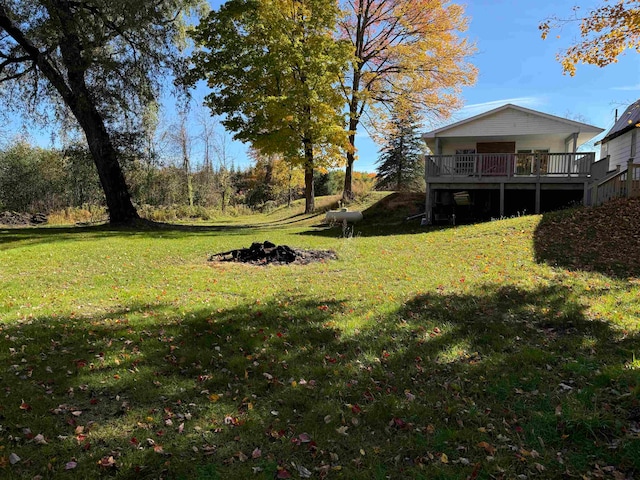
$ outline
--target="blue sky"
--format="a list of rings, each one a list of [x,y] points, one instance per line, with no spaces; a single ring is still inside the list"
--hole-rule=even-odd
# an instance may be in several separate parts
[[[572,15],[572,7],[579,2],[582,13],[602,2],[594,0],[469,0],[466,4],[466,12],[470,19],[468,31],[464,35],[476,44],[477,52],[470,60],[479,70],[477,84],[463,90],[464,108],[456,112],[445,124],[472,116],[505,104],[510,103],[560,116],[567,116],[606,129],[613,125],[615,108],[621,113],[631,103],[640,97],[640,54],[630,50],[615,63],[604,68],[580,65],[574,77],[562,74],[561,65],[555,58],[557,53],[577,39],[578,24],[569,24],[559,31],[553,31],[547,40],[541,40],[538,24],[553,14],[566,19]],[[361,130],[356,140],[359,159],[354,167],[359,171],[374,171],[379,147]],[[237,165],[247,165],[246,146],[233,141],[230,151]],[[40,138],[46,144],[51,135],[32,131],[33,138]],[[441,125],[424,125],[425,132]],[[165,115],[170,118],[172,106],[167,105]],[[212,0],[213,5],[220,4],[219,0]]]
[[[470,27],[464,35],[476,44],[477,52],[470,60],[479,70],[477,84],[463,90],[464,108],[454,113],[445,124],[460,120],[498,107],[506,103],[511,103],[563,117],[567,116],[606,129],[613,125],[615,108],[621,113],[631,103],[640,97],[640,54],[630,51],[620,58],[618,63],[601,68],[580,64],[574,77],[563,75],[560,63],[556,59],[556,54],[577,39],[578,24],[569,24],[559,31],[553,31],[547,40],[542,41],[538,27],[540,22],[553,15],[563,18],[571,18],[573,6],[579,3],[583,12],[602,2],[591,0],[469,0],[465,5]],[[374,171],[379,148],[361,129],[356,140],[359,158],[354,167],[359,171]],[[241,165],[245,156],[243,144],[235,144],[232,152]],[[441,125],[424,125],[425,132]]]

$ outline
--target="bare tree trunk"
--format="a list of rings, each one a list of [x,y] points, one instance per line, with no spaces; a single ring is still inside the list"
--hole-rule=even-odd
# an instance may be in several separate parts
[[[353,182],[353,166],[355,159],[355,155],[353,151],[348,151],[346,155],[347,162],[345,170],[345,178],[342,199],[344,201],[348,201],[353,200],[354,197],[352,184]],[[349,135],[349,142],[352,148],[354,148],[355,140],[355,135]]]
[[[288,187],[288,200],[287,207],[291,207],[292,199],[292,184],[293,170],[293,166],[291,165],[289,166]]]
[[[101,117],[94,109],[84,102],[80,102],[82,106],[72,110],[87,139],[89,149],[93,157],[104,193],[109,213],[110,222],[117,224],[127,223],[140,218],[131,201],[123,172],[119,164],[116,151],[112,144]]]
[[[315,209],[315,197],[313,176],[314,174],[314,169],[313,146],[311,140],[306,138],[303,140],[305,157],[304,171],[305,179],[305,213],[313,213]]]
[[[352,94],[349,107],[349,131],[350,133],[348,138],[351,150],[347,151],[346,158],[347,162],[345,170],[345,178],[342,199],[345,201],[349,201],[354,199],[353,188],[352,190],[353,174],[353,166],[355,159],[355,142],[356,132],[359,122],[358,108],[359,104],[357,94],[360,87],[360,71],[355,71],[352,86]]]

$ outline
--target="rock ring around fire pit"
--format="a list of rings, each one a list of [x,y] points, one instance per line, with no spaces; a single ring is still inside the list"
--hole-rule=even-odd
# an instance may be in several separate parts
[[[331,260],[338,258],[336,254],[333,250],[311,250],[292,248],[286,245],[276,245],[268,241],[261,243],[256,241],[248,248],[237,249],[210,255],[208,260],[214,262],[234,262],[247,263],[255,265],[280,264],[301,264],[305,265],[313,262]]]

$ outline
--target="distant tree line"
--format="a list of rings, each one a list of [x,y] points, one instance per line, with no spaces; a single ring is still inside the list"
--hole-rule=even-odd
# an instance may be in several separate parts
[[[126,155],[132,144],[143,148],[153,136],[154,114],[163,89],[175,77],[175,86],[184,96],[190,88],[205,81],[210,91],[204,101],[214,115],[220,115],[223,126],[262,155],[276,156],[292,169],[302,168],[307,212],[313,211],[317,171],[346,166],[342,193],[345,200],[353,198],[356,178],[352,168],[357,156],[356,136],[363,125],[383,136],[388,128],[389,113],[400,107],[414,111],[418,117],[445,118],[460,105],[461,87],[475,83],[476,70],[467,60],[476,48],[460,35],[468,27],[463,6],[442,0],[296,0],[229,0],[211,12],[207,0],[183,0],[151,2],[123,0],[8,0],[0,3],[0,95],[7,107],[43,125],[72,123],[82,133],[102,189],[111,223],[138,223],[138,201],[154,198],[150,186],[156,175],[174,170],[180,177],[180,199],[192,207],[219,195],[222,209],[234,198],[229,166],[193,165],[185,125],[181,118],[167,136],[173,144],[175,160],[170,166],[154,163],[152,154],[136,164]],[[198,192],[198,181],[213,182],[202,191]],[[143,177],[141,183],[136,183],[135,171]],[[271,196],[270,186],[262,189]]]
[[[183,216],[201,216],[206,208],[208,214],[215,210],[221,214],[248,210],[267,211],[304,197],[304,175],[301,169],[294,169],[279,157],[263,157],[254,152],[251,164],[243,169],[237,166],[228,158],[212,155],[207,162],[195,162],[188,157],[189,169],[187,173],[182,157],[173,158],[169,147],[167,156],[162,157],[156,151],[121,152],[122,164],[127,183],[130,187],[133,202],[142,213],[164,208],[179,208]],[[71,208],[88,209],[106,206],[105,197],[88,147],[77,142],[63,148],[44,148],[32,145],[26,138],[19,138],[0,150],[0,211],[7,210],[34,213],[49,213]],[[322,171],[315,171],[315,182],[317,195],[339,195],[342,191],[344,172],[336,170]],[[354,183],[357,193],[366,193],[374,187],[375,175],[356,173]]]

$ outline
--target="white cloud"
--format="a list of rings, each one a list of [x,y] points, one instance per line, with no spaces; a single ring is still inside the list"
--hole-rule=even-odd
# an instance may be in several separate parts
[[[467,105],[458,112],[456,116],[468,117],[482,113],[507,104],[513,104],[524,107],[532,108],[537,107],[545,103],[541,97],[518,97],[512,98],[502,99]]]
[[[613,87],[612,90],[619,91],[640,91],[640,82],[639,84],[624,86],[617,87]]]

